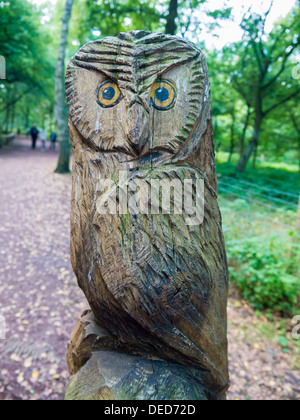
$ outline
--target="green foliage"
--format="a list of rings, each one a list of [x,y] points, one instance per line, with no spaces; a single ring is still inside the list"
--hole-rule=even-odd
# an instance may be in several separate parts
[[[290,314],[297,308],[300,289],[299,281],[296,275],[300,256],[299,247],[294,246],[295,255],[292,251],[290,243],[288,244],[276,235],[271,235],[268,238],[256,236],[244,239],[228,247],[228,254],[230,265],[230,275],[232,280],[241,290],[245,299],[249,300],[255,308],[262,309],[270,308],[274,311],[278,311],[286,315]]]
[[[140,29],[151,31],[163,31],[163,25],[161,22],[161,15],[157,9],[158,1],[152,0],[145,0],[141,1],[135,0],[78,0],[73,17],[77,20],[78,24],[77,29],[77,38],[80,44],[107,36],[115,36],[120,32],[126,32],[131,30]]]
[[[288,348],[290,343],[288,339],[287,339],[285,335],[287,330],[283,329],[281,331],[282,336],[281,334],[277,339],[278,344],[279,343],[282,348],[284,352],[288,353]]]
[[[268,310],[272,313],[277,312],[288,316],[300,308],[300,286],[299,282],[300,272],[300,247],[299,234],[295,231],[298,196],[300,189],[300,176],[287,165],[285,170],[276,168],[259,166],[255,169],[248,169],[243,175],[235,173],[235,165],[226,163],[227,157],[220,152],[217,166],[219,181],[220,202],[223,215],[225,239],[229,262],[230,276],[231,281],[238,286],[245,298],[259,311]]]
[[[50,35],[41,23],[42,15],[38,9],[26,0],[16,0],[12,2],[4,2],[0,7],[0,23],[1,27],[0,38],[0,55],[5,56],[7,68],[7,80],[1,81],[0,92],[0,125],[0,131],[12,131],[16,128],[25,128],[28,124],[38,122],[29,118],[34,114],[38,116],[39,121],[43,121],[46,113],[48,116],[53,100],[53,87],[54,65],[49,47],[51,39]],[[33,108],[38,107],[38,112]]]
[[[36,61],[37,57],[43,57],[42,52],[42,47],[41,43],[31,42],[36,38],[40,36],[40,15],[31,4],[24,0],[15,0],[14,2],[6,3],[4,1],[1,7],[0,20],[1,29],[0,36],[0,54],[6,58],[7,66],[7,78],[8,82],[32,82],[36,71]]]
[[[279,160],[286,151],[291,151],[290,155],[299,167],[300,137],[299,112],[299,97],[300,93],[299,82],[292,76],[298,55],[297,49],[300,43],[299,32],[299,1],[296,7],[284,18],[275,24],[270,33],[266,29],[266,23],[271,9],[264,14],[258,14],[253,11],[246,13],[241,23],[241,27],[244,32],[242,41],[227,46],[221,51],[216,51],[209,54],[208,59],[212,82],[212,98],[215,134],[217,149],[232,153],[233,150],[246,158],[240,162],[239,170],[243,171],[244,165],[257,149],[257,156],[262,153],[269,157]],[[233,109],[237,110],[237,117],[232,119]]]
[[[261,162],[259,158],[255,169],[250,167],[242,174],[236,173],[235,164],[238,159],[238,155],[234,155],[232,163],[228,163],[228,153],[218,152],[217,157],[218,170],[221,181],[223,176],[228,176],[237,180],[238,181],[244,181],[252,183],[259,187],[263,187],[263,194],[272,197],[286,199],[286,197],[282,195],[278,191],[295,194],[297,196],[300,190],[300,177],[297,171],[297,165],[292,164],[293,159],[286,159],[286,162],[267,161],[265,160]],[[297,197],[291,200],[292,202],[297,204]]]

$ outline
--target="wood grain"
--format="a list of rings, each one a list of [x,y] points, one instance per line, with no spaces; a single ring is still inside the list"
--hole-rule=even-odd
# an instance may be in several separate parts
[[[176,37],[159,34],[150,34],[140,31],[92,42],[82,47],[71,61],[67,71],[66,88],[70,119],[69,123],[73,152],[73,181],[71,227],[71,258],[74,271],[98,322],[118,343],[118,350],[143,356],[154,356],[167,361],[198,369],[209,392],[222,395],[228,389],[227,324],[226,310],[228,287],[228,273],[221,218],[217,200],[217,183],[212,128],[208,72],[204,53],[192,44]],[[202,225],[190,226],[186,224],[187,214],[150,214],[150,202],[148,214],[103,215],[98,212],[99,180],[109,178],[116,181],[119,171],[129,171],[131,181],[142,180],[150,185],[152,179],[167,180],[204,179],[205,213]],[[163,112],[150,104],[151,85],[161,80],[167,80],[176,87],[176,104],[170,109]],[[97,101],[99,86],[108,79],[116,83],[123,98],[112,108],[102,108]]]

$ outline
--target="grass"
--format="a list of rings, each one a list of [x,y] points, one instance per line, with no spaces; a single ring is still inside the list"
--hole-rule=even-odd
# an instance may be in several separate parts
[[[300,340],[294,341],[291,335],[292,327],[291,320],[294,315],[300,314],[299,272],[300,260],[300,242],[296,231],[297,209],[298,198],[300,189],[300,178],[297,165],[284,162],[279,164],[270,162],[259,163],[256,169],[248,168],[244,174],[236,174],[235,165],[236,156],[231,165],[227,163],[228,155],[219,152],[217,159],[217,169],[219,181],[219,201],[222,212],[224,232],[228,257],[231,282],[237,287],[240,294],[255,308],[259,321],[255,327],[260,335],[280,345],[283,352],[290,354],[292,363],[294,369],[300,369]]]
[[[299,277],[300,248],[298,236],[300,232],[296,232],[298,197],[300,186],[300,175],[294,171],[294,165],[285,163],[285,169],[272,166],[260,166],[256,169],[247,169],[244,174],[237,174],[234,165],[226,163],[226,155],[219,153],[217,164],[219,183],[219,199],[223,217],[223,222],[231,279],[238,287],[244,298],[248,301],[258,310],[287,317],[300,311],[300,296]]]
[[[238,155],[234,155],[232,159],[232,163],[227,164],[228,158],[228,153],[220,152],[217,155],[217,170],[219,176],[229,176],[238,179],[254,183],[258,185],[272,189],[277,189],[297,195],[300,191],[300,185],[299,164],[292,162],[278,162],[266,161],[262,162],[258,160],[256,169],[253,169],[249,164],[244,174],[240,174],[236,172],[236,164],[238,159]]]

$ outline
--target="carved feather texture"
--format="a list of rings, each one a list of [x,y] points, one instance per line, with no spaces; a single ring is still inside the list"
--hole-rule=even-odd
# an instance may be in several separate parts
[[[67,93],[70,115],[70,130],[74,156],[71,229],[71,257],[74,271],[97,319],[116,338],[134,353],[152,356],[194,367],[202,371],[203,383],[211,394],[223,393],[228,387],[227,344],[226,334],[227,328],[226,309],[228,285],[228,274],[221,219],[218,203],[207,69],[203,53],[191,44],[175,37],[141,32],[135,32],[94,42],[83,47],[71,61],[67,76]],[[205,178],[205,216],[202,225],[190,226],[186,224],[186,215],[165,214],[151,215],[150,208],[148,214],[102,215],[97,211],[98,188],[99,180],[108,178],[115,180],[120,171],[129,171],[131,180],[141,179],[150,185],[152,179],[180,180]],[[130,137],[127,125],[134,124],[139,131],[141,122],[129,113],[131,101],[126,98],[112,110],[100,110],[93,98],[98,81],[103,75],[117,82],[124,95],[139,95],[138,107],[144,107],[140,114],[149,126],[149,135],[141,152],[134,155],[129,145]],[[164,112],[148,109],[148,90],[159,75],[164,75],[175,82],[179,91],[176,105],[172,110]],[[94,118],[100,113],[101,117],[95,123]],[[97,133],[92,127],[101,126]]]

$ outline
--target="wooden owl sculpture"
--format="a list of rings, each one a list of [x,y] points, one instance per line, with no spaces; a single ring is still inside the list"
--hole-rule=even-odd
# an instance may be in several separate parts
[[[226,310],[228,287],[228,273],[220,213],[217,201],[217,184],[211,118],[210,91],[206,61],[202,52],[193,44],[173,36],[136,31],[113,38],[107,38],[84,45],[71,60],[67,70],[66,89],[70,120],[69,124],[73,151],[73,179],[71,229],[71,260],[79,285],[85,294],[98,324],[105,328],[118,343],[118,351],[166,361],[197,370],[199,379],[209,399],[223,397],[228,387],[227,330]],[[159,205],[153,213],[150,200],[145,196],[143,212],[130,211],[130,206],[123,212],[107,212],[99,210],[99,201],[119,183],[119,173],[128,173],[127,185],[142,182],[150,187],[153,180],[170,181],[175,188],[187,180],[203,180],[204,217],[196,223],[188,223],[188,210],[163,212]],[[104,191],[101,181],[111,179],[112,185]],[[176,202],[172,195],[171,203]]]

